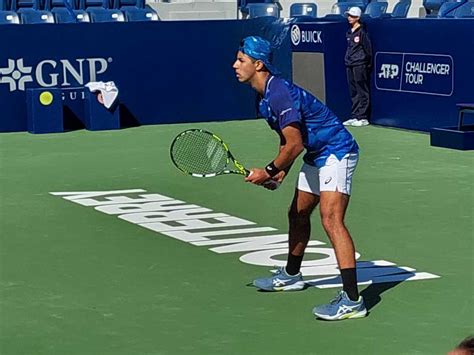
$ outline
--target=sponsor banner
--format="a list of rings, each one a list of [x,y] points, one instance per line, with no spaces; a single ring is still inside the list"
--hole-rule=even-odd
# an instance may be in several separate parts
[[[436,54],[411,53],[377,52],[375,58],[375,85],[378,90],[383,90],[433,95],[452,96],[454,89],[454,62],[452,57],[448,55]]]
[[[315,29],[315,24],[293,24],[290,29],[290,33],[292,46],[292,50],[295,52],[309,51],[314,52],[323,52],[323,31],[318,28]]]
[[[120,91],[119,98],[120,109],[127,122],[144,125],[180,122],[221,121],[232,119],[255,118],[255,92],[237,81],[232,66],[235,59],[235,54],[242,36],[266,31],[268,36],[281,36],[279,45],[274,52],[274,64],[288,80],[291,76],[290,39],[283,24],[273,25],[273,18],[258,18],[251,21],[224,20],[220,21],[188,21],[185,25],[180,21],[126,22],[119,25],[108,23],[97,23],[84,26],[76,26],[69,24],[56,24],[52,26],[0,26],[0,35],[3,47],[0,53],[0,101],[3,105],[0,120],[0,132],[13,131],[23,131],[27,129],[26,92],[32,88],[57,88],[64,91],[64,100],[80,102],[81,92],[69,88],[79,88],[92,81],[113,81]],[[189,53],[205,53],[198,61],[190,60]],[[208,45],[203,52],[202,38],[212,38],[212,45]],[[211,94],[208,88],[219,88]],[[105,40],[97,40],[98,33]]]
[[[143,189],[129,189],[127,190],[96,191],[51,192],[52,195],[60,197],[66,200],[95,210],[154,232],[160,237],[167,237],[199,247],[204,247],[217,254],[236,253],[242,263],[267,267],[283,266],[287,263],[282,257],[288,254],[288,235],[268,226],[259,226],[254,222],[194,204],[156,193],[149,193]],[[341,287],[342,284],[334,250],[321,241],[311,239],[306,250],[301,271],[308,285],[320,288]],[[418,271],[411,267],[399,266],[387,260],[360,261],[361,254],[356,253],[359,284],[409,281],[439,278],[438,275]]]
[[[113,59],[109,57],[107,58],[80,58],[72,60],[66,59],[55,60],[51,59],[45,59],[33,64],[27,63],[26,58],[7,59],[7,66],[0,69],[0,84],[6,84],[10,92],[15,91],[25,91],[27,87],[41,87],[45,88],[56,87],[66,87],[83,85],[89,82],[98,80],[101,74],[105,73]]]

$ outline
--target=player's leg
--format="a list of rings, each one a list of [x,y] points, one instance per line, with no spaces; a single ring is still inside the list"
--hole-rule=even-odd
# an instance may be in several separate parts
[[[320,179],[321,183],[320,202],[320,211],[322,224],[333,246],[340,271],[343,285],[343,290],[334,301],[326,305],[316,307],[313,312],[317,317],[329,320],[335,320],[364,317],[367,312],[362,297],[358,294],[355,255],[355,250],[352,238],[344,222],[345,215],[350,199],[352,175],[357,164],[357,154],[350,154],[340,161],[333,156],[328,159],[325,166],[321,169]]]
[[[289,251],[287,265],[278,269],[276,273],[271,277],[256,279],[252,284],[261,290],[270,291],[289,291],[302,290],[305,286],[300,269],[304,254],[304,251],[308,243],[310,235],[310,216],[319,201],[319,172],[317,168],[304,164],[299,176],[297,188],[288,213],[289,223]]]
[[[319,196],[313,193],[296,189],[292,203],[291,203],[288,215],[289,227],[289,250],[288,259],[286,267],[286,272],[290,275],[295,275],[299,273],[305,250],[310,239],[311,227],[310,218],[312,213],[319,202]]]
[[[350,196],[341,192],[325,191],[321,191],[321,198],[320,211],[322,224],[324,229],[328,236],[335,251],[337,262],[342,275],[343,280],[344,290],[352,300],[358,300],[358,295],[355,268],[355,250],[352,238],[344,222],[344,218],[349,201]],[[344,271],[347,273],[347,281],[346,279]]]

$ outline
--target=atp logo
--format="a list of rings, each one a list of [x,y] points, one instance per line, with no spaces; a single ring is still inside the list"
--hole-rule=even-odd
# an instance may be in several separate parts
[[[293,44],[293,45],[297,46],[300,43],[301,39],[301,33],[300,29],[298,25],[293,25],[291,28],[291,40]]]
[[[64,59],[57,60],[47,59],[43,60],[32,66],[26,66],[24,63],[24,58],[12,59],[8,59],[8,63],[6,67],[0,68],[0,84],[8,84],[10,92],[26,90],[27,83],[35,83],[40,87],[59,87],[82,86],[91,81],[96,81],[98,76],[106,72],[113,59],[109,58],[92,58]]]
[[[9,85],[9,90],[12,91],[18,90],[25,91],[25,83],[34,81],[31,75],[32,71],[32,67],[25,67],[22,58],[16,60],[8,59],[8,66],[5,68],[0,68],[0,74],[2,75],[0,78],[0,83],[5,83]]]
[[[393,79],[397,77],[399,73],[399,66],[395,64],[382,64],[379,72],[378,75],[379,78],[389,79]]]

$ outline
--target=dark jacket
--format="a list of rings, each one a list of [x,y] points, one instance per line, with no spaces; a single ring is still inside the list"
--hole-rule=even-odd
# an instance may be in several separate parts
[[[366,65],[370,68],[372,65],[372,50],[370,40],[367,33],[362,25],[353,32],[349,29],[346,35],[348,45],[345,57],[345,65],[350,67],[360,65]]]

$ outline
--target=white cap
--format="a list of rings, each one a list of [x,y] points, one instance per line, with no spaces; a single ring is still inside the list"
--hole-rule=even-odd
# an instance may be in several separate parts
[[[362,12],[360,8],[358,7],[352,7],[347,11],[345,13],[346,15],[354,17],[361,17]]]

